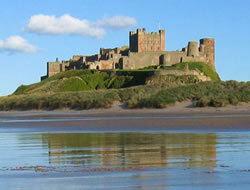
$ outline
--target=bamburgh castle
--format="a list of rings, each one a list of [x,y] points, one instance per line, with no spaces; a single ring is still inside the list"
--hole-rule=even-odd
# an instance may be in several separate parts
[[[210,39],[206,38],[200,40],[200,45],[195,41],[190,41],[187,46],[180,51],[165,51],[165,30],[159,30],[159,32],[146,33],[146,29],[137,29],[137,32],[129,32],[129,47],[125,46],[120,48],[108,49],[101,48],[99,54],[94,55],[90,56],[78,55],[67,61],[60,62],[57,58],[56,62],[47,62],[47,76],[42,77],[42,79],[53,76],[58,73],[66,70],[75,69],[89,69],[104,70],[127,69],[137,69],[144,68],[150,66],[158,66],[156,65],[170,66],[177,63],[184,62],[203,62],[208,64],[215,71],[215,43],[214,39]]]

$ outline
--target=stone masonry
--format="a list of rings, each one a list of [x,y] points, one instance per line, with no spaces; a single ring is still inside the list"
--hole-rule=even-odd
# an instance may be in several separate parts
[[[101,48],[99,53],[95,55],[87,56],[81,55],[77,55],[73,56],[71,60],[65,61],[59,61],[58,59],[54,62],[47,62],[47,76],[42,77],[42,79],[53,76],[58,73],[66,70],[77,69],[89,69],[104,70],[127,69],[137,69],[144,68],[150,66],[164,65],[165,66],[171,66],[171,65],[183,62],[202,62],[207,63],[215,72],[215,40],[209,38],[201,39],[199,45],[197,41],[190,41],[187,46],[180,51],[165,51],[165,30],[159,30],[158,34],[157,32],[146,33],[146,29],[137,29],[137,32],[129,32],[129,46],[124,46],[120,48],[107,49]]]

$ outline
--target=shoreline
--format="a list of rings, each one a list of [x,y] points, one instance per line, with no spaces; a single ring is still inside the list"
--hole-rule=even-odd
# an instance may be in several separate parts
[[[223,108],[192,108],[187,106],[191,103],[189,102],[185,102],[170,108],[160,109],[123,109],[118,104],[110,109],[102,109],[77,111],[67,110],[43,111],[7,112],[1,112],[0,117],[0,132],[24,132],[65,132],[69,133],[90,132],[162,132],[184,132],[215,132],[250,131],[250,113],[249,104],[238,106],[239,107],[234,106]]]
[[[192,114],[206,113],[210,114],[212,113],[216,113],[220,114],[223,113],[228,114],[233,113],[237,114],[238,113],[249,113],[250,115],[250,103],[241,103],[235,106],[229,105],[225,107],[194,107],[193,102],[191,101],[186,101],[184,102],[178,102],[173,105],[170,105],[166,108],[128,108],[123,104],[119,102],[115,102],[112,106],[111,108],[100,108],[96,109],[78,110],[69,109],[65,108],[66,109],[46,110],[27,110],[23,111],[16,110],[4,111],[0,111],[0,119],[3,114],[5,115],[12,114],[46,114],[50,115],[51,114],[103,114],[107,113],[110,114],[114,113],[115,114],[119,113],[123,114],[130,113],[159,113],[182,114],[187,114],[194,113]]]

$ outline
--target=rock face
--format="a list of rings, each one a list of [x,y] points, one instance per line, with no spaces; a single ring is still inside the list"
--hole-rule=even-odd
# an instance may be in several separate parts
[[[184,69],[184,71],[176,70],[168,70],[164,71],[154,71],[154,75],[159,76],[170,75],[181,76],[186,75],[190,75],[197,76],[199,80],[204,82],[207,81],[211,81],[211,78],[206,76],[201,72],[198,70],[189,70],[185,71]]]
[[[207,63],[215,72],[215,40],[210,38],[200,39],[200,47],[197,41],[190,41],[187,46],[180,51],[165,51],[165,30],[159,30],[159,32],[146,33],[146,29],[137,29],[137,32],[129,32],[129,46],[124,46],[120,48],[107,49],[101,48],[100,53],[92,56],[76,55],[70,60],[60,62],[57,58],[56,62],[47,62],[47,75],[42,78],[50,77],[57,73],[62,72],[66,70],[77,69],[91,69],[104,70],[127,69],[138,69],[150,66],[155,66],[159,65],[170,66],[177,63],[186,62],[202,62]]]

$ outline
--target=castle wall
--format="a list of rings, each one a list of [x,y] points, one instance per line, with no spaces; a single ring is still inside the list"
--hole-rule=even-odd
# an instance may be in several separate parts
[[[129,56],[126,56],[122,57],[122,61],[123,69],[134,69],[143,68],[149,66],[154,66],[159,65],[160,61],[160,57],[162,53],[163,52],[144,52],[140,53],[130,53]]]
[[[180,51],[160,51],[156,52],[149,52],[135,53],[131,53],[127,56],[122,57],[122,61],[123,69],[137,69],[144,68],[150,66],[156,66],[160,65],[169,66],[182,62],[204,62],[206,61],[206,57],[199,56],[195,57],[190,56],[192,57],[186,55],[186,52]]]
[[[135,69],[144,68],[150,66],[156,66],[161,64],[166,66],[170,66],[177,63],[181,62],[183,57],[186,57],[185,52],[173,52],[159,51],[157,52],[150,52],[134,53],[130,53],[129,56],[125,57],[127,56],[122,57],[123,70],[124,69]]]
[[[91,62],[98,61],[101,56],[100,54],[96,54],[96,55],[89,56],[85,56],[87,57],[85,58],[86,62]]]
[[[183,57],[182,62],[206,62],[207,58],[206,60],[206,57],[191,57],[185,56],[187,57]]]
[[[101,65],[101,69],[104,70],[109,70],[113,69],[113,61],[109,60],[104,60],[106,61],[100,61]]]
[[[73,61],[79,61],[83,56],[78,55],[74,55],[72,58]]]
[[[161,60],[160,64],[166,66],[170,66],[177,63],[182,62],[183,62],[183,58],[186,57],[186,53],[181,51],[168,51],[166,52],[161,56]]]
[[[94,70],[109,70],[113,69],[114,66],[113,61],[109,60],[102,60],[100,61],[90,62],[88,63],[89,67],[89,69]]]
[[[69,67],[69,63],[55,62],[48,62],[47,65],[47,76],[50,77],[60,72],[66,71],[65,70],[68,65]]]

